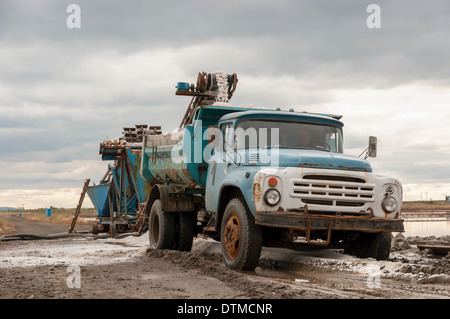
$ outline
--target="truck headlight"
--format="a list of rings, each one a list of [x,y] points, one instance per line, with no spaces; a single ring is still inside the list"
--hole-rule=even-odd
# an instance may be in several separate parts
[[[398,205],[397,201],[394,197],[390,196],[388,196],[384,198],[382,202],[382,206],[383,210],[387,213],[391,213],[395,211],[396,210]]]
[[[279,192],[275,189],[270,189],[266,191],[264,195],[264,200],[266,204],[270,206],[274,206],[278,204],[280,202],[281,196]]]

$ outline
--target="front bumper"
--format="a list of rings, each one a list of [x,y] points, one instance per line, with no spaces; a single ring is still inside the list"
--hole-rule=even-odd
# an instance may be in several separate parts
[[[316,230],[328,230],[330,233],[332,230],[347,231],[355,231],[371,233],[388,232],[405,232],[403,219],[392,219],[358,216],[337,216],[314,214],[291,212],[256,212],[255,219],[255,223],[262,226],[275,227],[296,230],[301,230],[309,233]]]

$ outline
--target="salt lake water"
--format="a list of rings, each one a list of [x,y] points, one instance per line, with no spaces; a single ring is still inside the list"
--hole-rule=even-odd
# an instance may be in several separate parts
[[[406,237],[411,236],[418,236],[422,237],[431,236],[443,236],[450,235],[450,219],[446,219],[438,218],[415,218],[412,220],[405,219],[404,225],[405,227],[405,233],[402,234]]]

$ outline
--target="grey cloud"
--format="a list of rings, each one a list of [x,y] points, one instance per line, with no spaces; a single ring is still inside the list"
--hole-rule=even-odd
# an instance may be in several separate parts
[[[5,151],[0,154],[0,161],[15,161],[32,165],[34,160],[57,164],[70,163],[75,159],[99,161],[98,144],[105,138],[119,138],[122,127],[138,124],[158,124],[167,132],[177,126],[190,100],[174,95],[176,81],[194,82],[199,71],[237,72],[240,80],[231,104],[251,103],[269,107],[327,109],[326,104],[335,101],[333,90],[375,88],[387,89],[411,83],[422,83],[444,87],[450,83],[450,33],[450,5],[446,0],[434,1],[432,5],[423,1],[376,1],[381,7],[382,28],[376,31],[366,27],[367,5],[374,1],[206,1],[132,1],[80,0],[82,28],[74,31],[66,27],[67,6],[75,1],[68,0],[12,1],[0,0],[0,144]],[[377,163],[384,161],[399,175],[406,176],[411,168],[415,179],[430,180],[450,177],[445,165],[420,153],[424,145],[415,145],[417,159],[436,164],[439,170],[417,164],[404,165],[404,155],[388,161],[382,157]],[[377,131],[359,136],[354,126],[344,127],[347,133],[346,148],[363,151],[369,135],[378,135],[383,146],[391,148],[402,143],[397,135],[385,136],[381,124]],[[383,123],[386,111],[361,120],[344,113],[344,123],[362,124]],[[34,179],[33,184],[51,185],[49,172]],[[58,185],[72,185],[83,177],[57,179]],[[16,179],[9,175],[0,179],[3,186]],[[406,136],[410,127],[397,129],[398,136]],[[429,145],[429,150],[439,154],[440,145]],[[415,126],[415,119],[402,123]],[[20,177],[24,184],[30,180]]]
[[[450,155],[450,153],[443,151],[442,149],[428,148],[419,149],[399,144],[398,148],[387,154],[381,153],[376,159],[372,160],[374,166],[379,170],[382,165],[386,171],[383,173],[400,179],[404,184],[409,184],[428,183],[432,185],[440,183],[450,183],[450,168],[447,159]]]
[[[231,47],[237,47],[254,57],[258,63],[242,64],[245,72],[256,75],[266,74],[271,76],[283,74],[290,74],[311,79],[317,85],[327,87],[343,87],[350,84],[361,87],[387,87],[417,81],[445,81],[447,85],[449,76],[447,55],[450,51],[450,35],[444,31],[450,29],[450,21],[446,18],[450,10],[445,1],[436,1],[436,5],[431,6],[422,1],[379,1],[382,11],[382,28],[378,30],[368,29],[365,23],[368,15],[366,8],[370,1],[342,1],[338,2],[298,1],[273,2],[269,1],[229,1],[225,3],[217,1],[194,1],[187,3],[179,1],[122,1],[78,1],[82,9],[82,29],[69,31],[64,22],[68,15],[64,10],[71,1],[21,1],[7,2],[2,11],[4,16],[2,40],[11,43],[21,43],[54,41],[74,52],[96,52],[105,48],[113,48],[122,53],[161,48],[179,49],[191,46],[220,41]],[[215,55],[214,50],[199,56],[199,62]]]

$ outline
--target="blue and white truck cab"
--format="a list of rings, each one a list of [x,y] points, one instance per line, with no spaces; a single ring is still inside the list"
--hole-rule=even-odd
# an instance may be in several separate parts
[[[402,200],[402,187],[400,182],[393,178],[378,176],[373,173],[370,163],[363,159],[343,154],[343,124],[333,116],[293,112],[253,110],[228,114],[219,119],[218,126],[224,140],[221,146],[209,160],[205,197],[206,210],[213,214],[217,221],[216,230],[221,230],[225,261],[233,267],[236,261],[237,247],[245,241],[242,234],[246,221],[237,213],[239,204],[245,208],[257,227],[249,237],[261,238],[262,243],[279,245],[292,244],[302,237],[307,244],[318,246],[343,247],[359,256],[387,259],[390,251],[391,232],[403,232],[403,221],[399,219]],[[234,213],[230,220],[227,205],[233,200]],[[252,252],[259,250],[259,242],[253,244]]]

